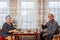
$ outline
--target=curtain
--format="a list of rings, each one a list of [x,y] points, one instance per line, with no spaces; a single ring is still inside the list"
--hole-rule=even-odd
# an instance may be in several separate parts
[[[43,8],[44,12],[44,22],[45,24],[48,20],[48,17],[47,17],[49,13],[52,13],[54,15],[54,19],[59,23],[60,26],[60,1],[58,0],[45,0],[44,5],[44,10]]]
[[[2,26],[5,21],[5,17],[9,14],[9,0],[0,0],[0,24],[1,28]]]
[[[39,16],[38,11],[39,13],[38,6],[38,0],[18,0],[18,7],[17,11],[18,11],[17,15],[18,23],[18,27],[17,28],[23,29],[27,29],[25,30],[30,29],[30,30],[34,29],[35,32],[37,28],[38,29],[39,28],[38,24]]]

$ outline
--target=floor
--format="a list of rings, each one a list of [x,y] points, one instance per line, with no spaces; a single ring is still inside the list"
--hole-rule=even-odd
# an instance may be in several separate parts
[[[23,36],[18,38],[20,39],[18,40],[34,40],[36,39],[32,36]]]

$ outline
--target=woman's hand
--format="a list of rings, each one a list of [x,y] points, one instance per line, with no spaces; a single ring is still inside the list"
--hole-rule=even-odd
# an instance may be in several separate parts
[[[18,32],[16,30],[12,30],[8,31],[11,33]]]
[[[14,30],[13,30],[14,33],[18,31]]]

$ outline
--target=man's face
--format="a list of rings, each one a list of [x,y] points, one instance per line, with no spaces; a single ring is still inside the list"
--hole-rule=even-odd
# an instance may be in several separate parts
[[[50,14],[49,13],[48,18],[51,22],[54,18],[54,16]]]

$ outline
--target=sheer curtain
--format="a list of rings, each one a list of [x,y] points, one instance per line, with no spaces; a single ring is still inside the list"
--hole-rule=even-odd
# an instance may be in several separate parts
[[[5,21],[5,17],[9,14],[9,0],[0,0],[0,26],[2,26]]]
[[[53,1],[51,2],[50,0],[48,7],[50,8],[48,8],[50,13],[53,13],[55,17],[55,19],[59,24],[60,26],[60,1]]]
[[[52,13],[53,14],[55,19],[59,24],[60,26],[60,0],[45,0],[44,3],[43,7],[44,5],[44,10],[43,8],[44,12],[44,22],[45,24],[48,20],[48,19],[47,17],[49,13]]]
[[[18,4],[17,15],[18,23],[18,27],[16,28],[27,29],[37,29],[38,27],[38,19],[39,21],[38,17],[39,19],[38,10],[38,4],[37,0],[18,0]]]

